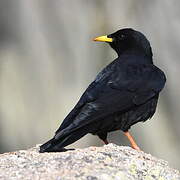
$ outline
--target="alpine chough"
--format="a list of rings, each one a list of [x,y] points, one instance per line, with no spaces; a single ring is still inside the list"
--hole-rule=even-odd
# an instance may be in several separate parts
[[[144,122],[152,117],[156,110],[159,94],[165,85],[166,79],[164,72],[153,64],[152,51],[149,41],[146,38],[142,33],[132,29],[126,28],[106,36],[101,36],[94,39],[94,41],[100,41],[107,42],[117,53],[118,57],[108,65],[97,75],[95,79],[88,87],[83,94],[80,99],[72,110],[64,120],[56,132],[54,137],[44,144],[40,146],[40,152],[55,152],[62,151],[64,147],[78,140],[82,137],[89,133],[96,135],[107,144],[107,133],[116,130],[122,130],[129,140],[133,148],[139,150],[139,148],[128,131],[131,126],[139,122]]]

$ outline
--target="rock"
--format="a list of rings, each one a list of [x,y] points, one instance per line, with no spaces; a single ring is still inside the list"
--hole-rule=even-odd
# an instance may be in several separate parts
[[[178,171],[168,167],[168,163],[143,152],[139,152],[129,147],[118,146],[114,144],[110,144],[102,147],[91,147],[84,149],[78,149],[65,152],[57,153],[38,153],[39,146],[26,150],[22,150],[14,152],[6,153],[0,155],[0,179],[6,179],[10,180],[13,179],[34,180],[38,179],[49,180],[71,180],[75,179],[90,180],[154,180],[180,180],[180,174]]]

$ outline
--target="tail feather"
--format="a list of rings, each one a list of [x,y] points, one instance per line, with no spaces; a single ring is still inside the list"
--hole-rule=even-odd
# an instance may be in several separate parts
[[[44,144],[40,146],[40,151],[39,151],[40,153],[47,152],[61,152],[65,150],[64,147],[78,140],[82,137],[86,135],[88,133],[88,129],[86,128],[81,128],[76,131],[72,132],[73,133],[66,135],[68,136],[63,136],[62,138],[60,137],[57,139],[53,138],[49,140],[49,141]]]
[[[42,145],[40,147],[40,151],[39,152],[41,153],[46,152],[50,152],[49,150],[52,149],[53,142],[54,138],[51,139]],[[51,151],[51,153],[52,152],[54,151]]]

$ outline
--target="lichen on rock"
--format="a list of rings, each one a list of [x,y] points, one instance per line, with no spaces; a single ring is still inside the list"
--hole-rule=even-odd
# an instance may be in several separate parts
[[[75,179],[86,180],[152,180],[180,180],[180,176],[179,171],[173,169],[169,167],[167,162],[156,158],[150,155],[143,152],[139,152],[129,147],[119,146],[114,144],[110,144],[102,147],[91,147],[83,149],[77,149],[72,151],[68,151],[59,153],[38,153],[39,146],[26,150],[22,150],[14,152],[6,153],[0,155],[0,179],[17,179],[30,180],[34,179],[53,180],[71,180]]]

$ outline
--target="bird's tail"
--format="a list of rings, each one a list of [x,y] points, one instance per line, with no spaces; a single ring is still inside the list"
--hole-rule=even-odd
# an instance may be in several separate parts
[[[46,152],[50,152],[50,149],[53,149],[52,148],[54,138],[51,139],[42,145],[41,144],[39,152],[41,153]],[[51,151],[52,152],[54,151],[51,150]]]
[[[65,150],[64,147],[78,140],[82,137],[88,133],[87,128],[80,128],[75,131],[70,133],[71,134],[67,134],[67,136],[58,137],[58,139],[53,138],[49,140],[49,141],[44,144],[40,146],[40,151],[39,151],[40,153],[47,152],[61,152]]]

